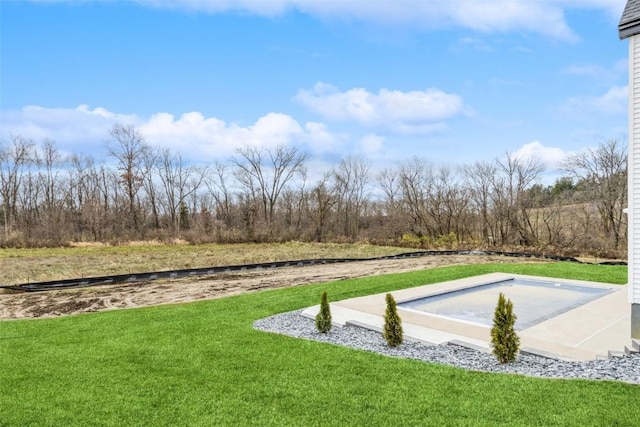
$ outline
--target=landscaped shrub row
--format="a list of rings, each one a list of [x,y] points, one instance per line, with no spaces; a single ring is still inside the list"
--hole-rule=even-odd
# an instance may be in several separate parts
[[[518,318],[513,312],[513,303],[500,292],[494,315],[493,324],[491,331],[491,341],[492,351],[499,363],[511,363],[516,361],[520,343],[520,339],[515,330],[515,322]],[[383,336],[390,347],[396,347],[402,344],[403,338],[402,320],[397,312],[397,305],[392,294],[386,293],[386,308],[384,316],[384,323]],[[331,328],[331,314],[326,290],[322,295],[320,309],[315,319],[316,327],[319,333],[327,333]]]

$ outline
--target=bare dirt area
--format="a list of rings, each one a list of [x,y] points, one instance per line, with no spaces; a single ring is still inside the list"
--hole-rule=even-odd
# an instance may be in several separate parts
[[[539,259],[515,258],[499,256],[471,255],[449,255],[391,260],[384,260],[292,267],[221,274],[203,277],[199,279],[184,279],[172,281],[121,284],[75,289],[28,293],[0,293],[0,319],[42,318],[115,309],[149,306],[217,298],[268,289],[280,288],[385,274],[406,272],[443,266],[485,263],[503,263],[546,262]]]

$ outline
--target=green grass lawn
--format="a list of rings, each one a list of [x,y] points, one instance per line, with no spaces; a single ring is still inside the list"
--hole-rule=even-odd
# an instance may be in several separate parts
[[[0,426],[54,425],[157,425],[356,426],[410,426],[581,425],[620,426],[639,425],[640,387],[618,382],[529,378],[521,376],[475,372],[423,362],[386,357],[362,351],[256,331],[251,327],[255,319],[319,303],[322,290],[328,290],[331,301],[491,272],[509,272],[621,283],[626,282],[626,267],[558,264],[484,265],[453,267],[269,291],[194,303],[88,314],[52,319],[0,322]]]

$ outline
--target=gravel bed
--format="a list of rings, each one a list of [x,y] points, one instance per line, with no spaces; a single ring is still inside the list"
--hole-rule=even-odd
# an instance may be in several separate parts
[[[330,343],[373,352],[389,356],[416,359],[428,362],[438,363],[476,371],[510,373],[531,376],[552,378],[614,380],[636,384],[640,384],[640,353],[625,357],[583,362],[572,362],[560,361],[527,354],[520,354],[516,362],[509,364],[499,364],[493,355],[453,344],[431,345],[406,341],[400,347],[389,348],[380,333],[355,326],[333,327],[328,334],[317,333],[314,320],[301,316],[301,309],[261,319],[253,323],[255,328],[267,332],[272,332],[294,337]]]

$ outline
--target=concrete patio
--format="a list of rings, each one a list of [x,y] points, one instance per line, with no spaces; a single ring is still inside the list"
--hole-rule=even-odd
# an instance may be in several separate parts
[[[608,288],[610,292],[587,303],[518,331],[521,341],[521,351],[562,360],[582,361],[624,354],[626,348],[631,348],[630,329],[630,306],[627,299],[627,286],[561,279],[563,283],[574,284],[580,286]],[[411,309],[404,308],[399,305],[398,312],[402,319],[405,339],[423,342],[429,344],[439,344],[451,342],[490,353],[490,326],[449,318]],[[382,332],[386,293],[334,302],[330,303],[333,323],[338,326],[352,325]],[[545,278],[499,273],[422,286],[391,292],[398,303],[478,286],[478,281],[487,283],[515,277],[534,280],[550,280]],[[303,311],[303,316],[314,318],[320,306],[312,306]],[[546,295],[536,292],[531,294],[531,298],[554,298],[551,294]],[[461,298],[474,298],[474,293],[466,293]],[[514,306],[514,312],[518,315],[518,308]]]

